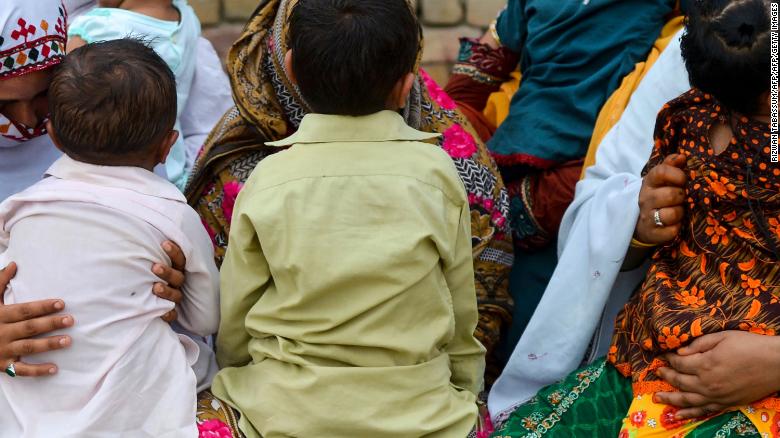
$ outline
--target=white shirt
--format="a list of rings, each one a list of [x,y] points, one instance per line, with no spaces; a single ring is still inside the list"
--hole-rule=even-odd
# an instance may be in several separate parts
[[[157,279],[150,269],[154,263],[170,263],[160,246],[164,240],[172,240],[183,249],[187,262],[179,322],[184,329],[204,337],[217,331],[219,320],[218,272],[214,263],[212,243],[198,217],[173,184],[141,168],[94,166],[63,157],[48,169],[49,177],[0,204],[0,265],[12,259],[21,267],[4,295],[6,304],[50,298],[53,294],[63,299],[77,324],[63,332],[73,337],[73,345],[67,349],[22,358],[33,363],[56,362],[60,370],[55,376],[32,379],[0,379],[0,391],[11,410],[0,411],[0,437],[116,437],[179,437],[196,436],[196,378],[191,366],[198,358],[198,346],[187,337],[177,335],[160,317],[174,307],[172,303],[154,296],[150,290]]]

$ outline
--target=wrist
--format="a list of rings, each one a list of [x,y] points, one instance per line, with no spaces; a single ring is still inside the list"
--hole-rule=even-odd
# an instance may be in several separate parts
[[[770,336],[771,341],[770,344],[771,344],[767,350],[771,356],[771,360],[769,364],[770,368],[769,368],[772,372],[773,379],[772,380],[772,386],[773,392],[780,392],[780,336]]]

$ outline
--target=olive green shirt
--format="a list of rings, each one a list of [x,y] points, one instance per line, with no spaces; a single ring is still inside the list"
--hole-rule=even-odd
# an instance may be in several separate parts
[[[212,392],[241,412],[240,428],[249,437],[465,437],[477,422],[476,394],[481,390],[485,350],[473,335],[478,320],[472,257],[469,208],[465,191],[451,158],[437,146],[422,142],[439,136],[411,129],[395,112],[385,111],[364,118],[308,114],[295,135],[269,146],[294,146],[261,161],[237,199],[226,258],[222,268],[221,324],[217,343],[218,361],[223,370],[216,376]]]

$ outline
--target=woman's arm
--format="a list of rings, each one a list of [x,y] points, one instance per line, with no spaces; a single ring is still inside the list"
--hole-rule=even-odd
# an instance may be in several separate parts
[[[697,339],[688,346],[680,349],[676,354],[666,355],[671,366],[657,370],[659,376],[681,390],[674,393],[660,393],[656,395],[658,401],[681,408],[677,415],[681,419],[695,418],[718,412],[730,407],[750,404],[780,391],[780,337],[762,335],[739,331],[725,331],[703,336]]]
[[[476,396],[483,390],[483,378],[485,367],[485,349],[474,336],[479,316],[477,306],[477,299],[474,284],[474,272],[471,240],[470,217],[470,211],[468,205],[464,205],[461,210],[456,236],[456,240],[453,250],[454,256],[450,262],[445,264],[445,278],[451,292],[453,309],[455,320],[455,331],[453,339],[446,347],[446,351],[449,355],[451,366],[451,381],[455,386],[468,390]]]
[[[20,357],[65,348],[71,346],[71,338],[67,336],[55,336],[33,339],[34,337],[73,326],[73,317],[68,315],[53,315],[62,311],[65,306],[63,301],[54,299],[6,306],[2,302],[4,293],[0,293],[0,370],[4,368],[13,362],[18,376],[32,377],[50,375],[56,373],[57,369],[56,365],[50,363],[31,365],[16,361]],[[0,271],[0,290],[4,292],[16,272],[16,265],[12,263]]]
[[[219,272],[214,261],[214,254],[213,245],[197,213],[188,206],[185,206],[188,211],[182,223],[182,230],[189,239],[190,246],[187,256],[185,272],[185,280],[182,290],[183,296],[179,308],[179,325],[190,333],[205,337],[210,336],[216,333],[219,325],[219,281]]]
[[[229,238],[230,242],[221,270],[221,318],[217,340],[217,361],[220,368],[244,366],[252,360],[248,348],[251,337],[246,327],[247,316],[251,308],[257,303],[264,293],[271,280],[270,268],[262,250],[255,227],[250,218],[252,208],[262,208],[265,204],[249,197],[249,188],[244,188],[236,203],[234,217]]]

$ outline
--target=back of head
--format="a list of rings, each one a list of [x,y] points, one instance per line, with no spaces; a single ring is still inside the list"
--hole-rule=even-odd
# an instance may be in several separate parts
[[[56,140],[66,154],[79,161],[102,165],[139,165],[149,160],[173,128],[177,115],[177,102],[175,78],[169,67],[153,50],[137,40],[122,39],[85,45],[70,53],[56,72],[49,91],[50,116]]]
[[[313,111],[319,113],[358,116],[371,114],[386,108],[388,98],[397,82],[413,70],[420,46],[420,27],[406,0],[300,0],[290,15],[288,42],[293,54],[293,72],[302,95]]]
[[[770,89],[770,31],[769,0],[694,0],[690,6],[686,31],[680,44],[692,86],[712,95],[729,109],[745,114],[755,113],[760,104],[760,97]]]

